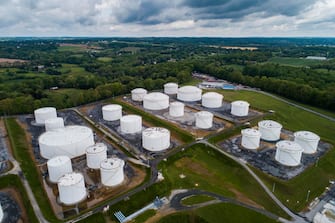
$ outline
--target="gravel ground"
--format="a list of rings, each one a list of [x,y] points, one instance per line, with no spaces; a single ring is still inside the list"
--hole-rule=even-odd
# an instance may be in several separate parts
[[[261,140],[260,149],[256,150],[256,151],[245,149],[241,146],[241,135],[240,135],[222,142],[220,145],[223,149],[229,153],[246,161],[253,166],[262,171],[270,175],[286,180],[288,180],[300,174],[311,165],[317,165],[318,159],[326,153],[331,148],[330,144],[320,141],[317,152],[314,154],[303,154],[302,157],[300,166],[292,167],[284,166],[275,160],[275,154],[276,150],[275,145],[276,142],[266,142]],[[293,133],[282,129],[282,135],[284,135],[289,138],[293,139]]]
[[[5,223],[17,223],[21,216],[21,211],[18,204],[16,202],[10,195],[4,192],[0,192],[0,202],[3,210],[4,216],[2,222]]]
[[[143,154],[147,155],[152,156],[153,153],[145,150],[142,146],[142,132],[137,133],[133,134],[126,134],[121,132],[120,127],[120,122],[119,120],[115,121],[107,121],[103,119],[102,114],[102,108],[103,104],[97,104],[97,105],[93,107],[94,108],[88,110],[88,114],[89,118],[93,120],[96,123],[100,123],[98,124],[102,125],[107,128],[110,132],[119,136],[127,143],[136,154]],[[177,144],[175,141],[171,141],[169,149],[170,148],[174,148]],[[151,127],[144,124],[143,124],[142,131],[146,128]],[[164,154],[164,150],[160,153],[154,153],[155,154]]]

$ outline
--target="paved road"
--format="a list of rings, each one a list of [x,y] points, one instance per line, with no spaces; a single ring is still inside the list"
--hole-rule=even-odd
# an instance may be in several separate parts
[[[229,203],[244,207],[252,210],[267,216],[272,219],[279,220],[279,217],[268,211],[263,209],[258,208],[245,204],[234,199],[228,198],[218,194],[206,191],[195,189],[191,189],[193,190],[188,190],[185,192],[178,193],[174,195],[170,201],[170,207],[171,207],[177,210],[185,210],[197,208],[199,207],[199,205],[187,206],[181,204],[181,200],[187,197],[193,196],[196,195],[206,195],[215,198],[219,201],[226,203]]]
[[[319,112],[313,110],[297,104],[290,101],[277,96],[267,92],[259,90],[248,88],[243,88],[240,90],[251,91],[263,94],[271,97],[288,104],[298,108],[314,114],[329,120],[335,122],[335,118],[329,116]]]
[[[283,204],[269,189],[257,175],[247,166],[246,162],[231,155],[220,148],[212,144],[205,140],[200,141],[200,143],[202,143],[211,147],[223,154],[232,159],[238,163],[250,173],[252,177],[256,180],[263,189],[279,207],[283,209],[286,213],[294,219],[294,222],[307,222],[305,219],[298,215],[294,213]]]

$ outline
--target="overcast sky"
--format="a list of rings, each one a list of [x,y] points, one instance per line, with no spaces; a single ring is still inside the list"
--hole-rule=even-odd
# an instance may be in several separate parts
[[[252,36],[322,36],[335,37],[335,0],[0,0],[0,36],[133,36],[137,37],[148,36],[208,36],[229,37]]]

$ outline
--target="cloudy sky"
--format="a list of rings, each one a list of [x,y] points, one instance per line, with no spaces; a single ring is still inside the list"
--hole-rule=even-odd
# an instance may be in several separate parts
[[[335,37],[335,0],[0,0],[0,36],[137,36],[208,36],[229,37],[252,36],[322,36]]]

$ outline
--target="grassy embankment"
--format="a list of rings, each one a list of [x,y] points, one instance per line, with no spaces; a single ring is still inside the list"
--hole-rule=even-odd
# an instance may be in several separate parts
[[[165,217],[159,220],[158,223],[176,223],[174,222],[183,223],[232,223],[241,222],[248,223],[252,222],[273,223],[278,221],[269,218],[261,214],[242,207],[231,204],[223,203],[219,204],[215,204],[200,208],[195,211],[190,211],[178,213],[171,215]]]
[[[24,175],[28,181],[41,210],[44,216],[48,221],[53,222],[60,222],[56,217],[53,212],[50,205],[46,194],[44,190],[41,185],[41,179],[35,164],[30,157],[31,157],[24,129],[20,126],[14,118],[5,119],[5,123],[10,141],[13,151],[15,159],[19,162],[22,169]]]
[[[271,189],[275,183],[275,195],[279,197],[287,206],[296,211],[300,211],[315,197],[320,195],[329,184],[329,179],[335,179],[335,175],[334,171],[335,165],[335,152],[333,148],[325,156],[320,159],[317,166],[316,165],[312,166],[303,173],[289,181],[284,181],[274,178],[256,170],[258,174]],[[298,108],[294,107],[265,95],[256,92],[238,91],[221,91],[225,97],[225,99],[231,101],[239,99],[248,101],[253,107],[265,110],[269,110],[270,109],[276,112],[268,118],[275,120],[283,124],[283,128],[294,131],[301,130],[307,130],[312,131],[320,135],[322,140],[326,141],[334,145],[335,143],[335,139],[333,134],[335,131],[335,123],[323,118]],[[217,143],[226,137],[219,135],[212,140]],[[306,202],[307,190],[310,190],[310,199]]]
[[[0,189],[11,188],[13,188],[19,193],[22,200],[22,202],[28,217],[28,221],[31,222],[38,222],[38,220],[36,216],[32,206],[29,200],[29,198],[22,183],[17,175],[7,175],[0,178]]]

